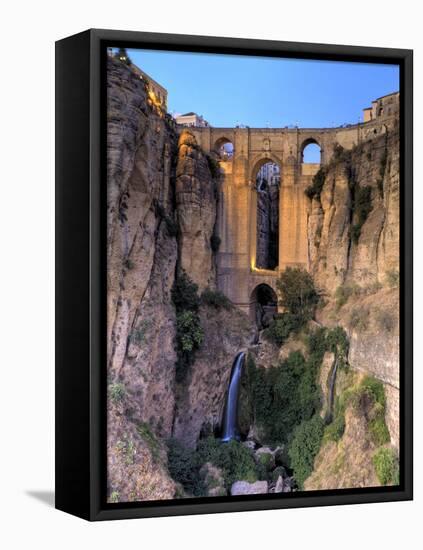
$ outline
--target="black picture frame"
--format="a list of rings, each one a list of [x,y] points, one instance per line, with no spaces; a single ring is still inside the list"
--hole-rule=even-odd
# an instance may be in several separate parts
[[[411,500],[413,493],[413,390],[412,243],[413,89],[413,54],[411,50],[301,43],[92,29],[56,42],[56,508],[88,520],[100,520],[317,506]],[[106,389],[105,326],[106,265],[105,260],[105,94],[104,73],[107,46],[115,46],[199,52],[327,60],[398,64],[400,68],[400,157],[401,182],[400,225],[401,294],[400,299],[400,486],[292,493],[284,500],[267,495],[203,498],[188,500],[107,504],[105,496]]]

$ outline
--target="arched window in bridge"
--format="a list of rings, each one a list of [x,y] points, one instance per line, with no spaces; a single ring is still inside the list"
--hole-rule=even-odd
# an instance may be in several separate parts
[[[267,328],[277,312],[277,296],[274,290],[269,285],[262,283],[255,287],[250,298],[250,320],[256,323],[258,329]]]
[[[257,218],[256,259],[256,268],[275,270],[279,262],[279,191],[281,174],[279,165],[273,162],[268,161],[261,165],[256,174],[257,206]]]
[[[321,164],[321,149],[318,143],[314,140],[307,140],[304,145],[302,151],[302,157],[301,162],[308,164]]]
[[[220,159],[224,161],[232,160],[234,152],[234,148],[233,144],[229,139],[225,138],[220,138],[216,143],[214,149],[217,154],[218,154]]]

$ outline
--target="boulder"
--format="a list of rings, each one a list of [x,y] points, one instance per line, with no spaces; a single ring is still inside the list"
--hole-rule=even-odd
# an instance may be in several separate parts
[[[282,493],[284,488],[284,484],[282,476],[278,476],[274,490],[275,493]]]
[[[241,495],[256,494],[268,494],[268,481],[257,481],[253,483],[250,483],[246,481],[237,481],[231,485],[231,496]]]
[[[206,496],[225,496],[227,493],[224,482],[223,474],[220,468],[215,466],[209,462],[207,462],[201,467],[200,471],[200,475],[204,483],[206,490]]]
[[[255,442],[252,440],[247,440],[242,443],[246,448],[247,448],[254,451],[254,450],[256,446]]]
[[[281,477],[282,477],[283,480],[287,476],[285,468],[282,466],[278,466],[272,471],[271,475],[271,479],[273,482],[277,482],[278,478]]]

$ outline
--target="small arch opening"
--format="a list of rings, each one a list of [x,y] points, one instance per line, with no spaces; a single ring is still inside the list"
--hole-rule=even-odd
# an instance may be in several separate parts
[[[250,303],[250,319],[255,322],[259,330],[268,327],[277,313],[277,302],[278,302],[276,293],[269,285],[262,283],[255,287],[251,294]]]
[[[314,140],[307,140],[304,144],[302,150],[301,162],[305,164],[321,164],[321,148],[318,143]]]
[[[257,268],[273,270],[277,268],[279,261],[279,209],[280,165],[271,161],[267,161],[260,166],[256,175],[257,204],[256,251],[256,259],[255,264]]]
[[[219,155],[220,160],[227,161],[232,160],[234,153],[234,148],[233,144],[229,139],[225,138],[220,138],[216,143],[214,147],[214,151]]]

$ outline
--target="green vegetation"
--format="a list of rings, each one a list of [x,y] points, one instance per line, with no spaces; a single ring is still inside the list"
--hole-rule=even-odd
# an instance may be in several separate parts
[[[177,338],[182,352],[192,352],[200,347],[204,334],[200,324],[199,325],[198,317],[193,311],[185,311],[177,315]]]
[[[130,341],[130,343],[140,346],[145,340],[146,334],[149,328],[150,328],[151,322],[148,320],[143,320],[138,326],[133,329],[129,337]]]
[[[332,440],[337,441],[342,437],[345,427],[345,411],[348,405],[352,405],[357,410],[364,414],[367,421],[368,431],[371,441],[377,446],[384,445],[390,441],[389,431],[386,425],[385,418],[385,412],[386,404],[384,388],[382,382],[370,376],[366,376],[359,385],[352,388],[348,388],[342,392],[340,396],[336,398],[332,423],[326,427],[324,435],[324,441]]]
[[[389,431],[386,425],[385,418],[386,401],[384,388],[382,382],[368,375],[362,382],[355,397],[356,403],[359,403],[366,414],[368,421],[368,428],[371,439],[375,445],[379,446],[389,442],[390,438]]]
[[[150,450],[154,460],[156,461],[160,459],[160,447],[157,439],[155,435],[152,431],[150,427],[147,423],[144,422],[137,425],[137,432],[143,440],[148,446]]]
[[[397,288],[399,285],[399,271],[397,270],[390,270],[386,272],[386,281],[389,287],[392,288]]]
[[[188,310],[191,311],[198,311],[200,300],[198,294],[198,285],[194,283],[184,271],[182,271],[175,280],[171,293],[173,303],[177,312]]]
[[[109,502],[112,503],[118,503],[119,501],[119,492],[117,491],[112,491],[109,498]]]
[[[349,327],[358,332],[364,332],[368,328],[368,324],[370,312],[367,307],[357,307],[352,310],[349,319]]]
[[[316,198],[317,200],[321,200],[320,199],[321,192],[325,181],[326,175],[326,170],[323,166],[318,171],[313,177],[312,182],[305,190],[306,196],[310,199]]]
[[[244,480],[252,482],[257,481],[257,467],[253,457],[252,451],[236,440],[232,440],[224,444],[219,440],[212,437],[200,440],[197,451],[199,463],[202,464],[209,462],[222,469],[226,487],[229,488],[236,480]]]
[[[116,443],[116,447],[120,453],[122,453],[125,459],[125,462],[128,466],[133,464],[135,459],[135,445],[132,439],[125,433],[123,436],[123,438]]]
[[[307,360],[299,351],[291,353],[286,360],[282,361],[279,365],[265,369],[256,367],[252,356],[248,355],[246,365],[246,375],[247,389],[253,410],[252,416],[263,431],[266,440],[275,443],[286,443],[295,427],[304,421],[311,419],[313,415],[319,412],[321,407],[321,392],[317,381],[324,354],[328,351],[334,353],[341,368],[346,364],[348,349],[348,340],[345,331],[340,327],[328,329],[322,327],[310,333],[307,338]]]
[[[277,289],[280,295],[280,303],[290,314],[299,316],[304,323],[313,318],[314,312],[317,304],[319,300],[319,296],[315,288],[313,280],[310,274],[305,269],[288,267],[281,274],[276,283]]]
[[[217,290],[213,290],[207,287],[201,294],[201,304],[216,308],[217,309],[226,309],[228,310],[232,308],[232,304],[230,300],[221,292]]]
[[[208,437],[199,441],[197,450],[187,449],[177,441],[173,439],[168,441],[168,469],[173,479],[182,484],[187,492],[196,496],[203,496],[206,489],[200,475],[201,466],[208,462],[221,469],[226,488],[230,489],[231,485],[238,480],[253,482],[258,479],[259,466],[255,463],[252,451],[247,448],[239,442],[234,440],[224,443],[213,437]]]
[[[174,439],[168,440],[168,470],[173,479],[181,484],[188,493],[198,496],[204,491],[200,481],[198,460],[195,451],[186,448]]]
[[[253,409],[252,413],[255,420],[264,432],[266,441],[277,443],[286,442],[295,426],[304,420],[309,419],[320,406],[320,392],[316,380],[316,367],[321,363],[312,360],[306,361],[301,352],[292,352],[286,360],[280,363],[277,367],[263,368],[257,368],[251,356],[247,360],[247,383]]]
[[[176,318],[176,332],[178,361],[176,367],[176,378],[177,382],[182,382],[185,378],[188,367],[192,364],[194,359],[193,357],[194,353],[200,346],[203,340],[204,334],[200,322],[200,320],[197,313],[187,310],[178,314]]]
[[[288,313],[277,314],[270,324],[268,328],[264,329],[262,334],[264,338],[280,346],[284,343],[291,333],[301,328],[302,324],[301,319],[299,316]]]
[[[204,334],[200,321],[198,310],[200,303],[200,299],[198,295],[198,286],[189,278],[184,271],[175,280],[171,293],[176,312],[176,349],[177,353],[176,374],[176,380],[179,384],[185,380],[189,367],[194,363],[195,351],[199,349],[203,340]]]
[[[108,386],[108,394],[111,400],[115,403],[121,402],[122,401],[124,397],[126,392],[124,384],[120,383],[113,383]]]
[[[324,428],[324,423],[320,416],[316,414],[311,419],[304,421],[294,429],[292,440],[289,449],[289,455],[296,480],[299,487],[303,488],[304,482],[313,470],[314,460],[320,449]]]
[[[361,234],[362,227],[373,207],[372,204],[372,190],[371,186],[361,186],[355,185],[353,189],[353,219],[357,221],[355,223],[351,229],[351,237],[354,243],[357,244]]]
[[[333,418],[332,422],[325,428],[324,437],[324,441],[328,441],[328,440],[336,442],[340,440],[344,433],[345,429],[345,411],[343,410],[341,411],[339,407],[339,402],[340,401],[336,400],[334,409]]]
[[[270,324],[268,328],[263,331],[263,337],[279,346],[283,344],[289,336],[291,332],[299,331],[307,322],[313,318],[319,300],[319,296],[314,286],[313,280],[309,273],[305,270],[300,268],[292,268],[288,267],[280,276],[276,283],[277,289],[280,296],[280,303],[286,311],[282,314],[278,314]]]
[[[382,485],[399,485],[399,466],[397,457],[394,449],[386,447],[380,447],[373,456],[373,463],[379,480]]]

